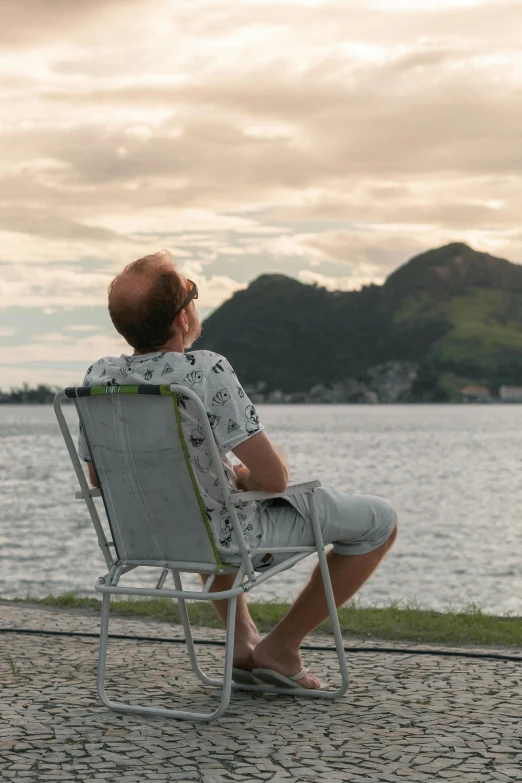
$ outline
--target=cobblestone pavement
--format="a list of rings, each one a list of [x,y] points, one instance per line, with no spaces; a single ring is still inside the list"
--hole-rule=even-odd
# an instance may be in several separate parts
[[[216,722],[205,724],[111,713],[98,701],[95,689],[97,639],[1,633],[0,638],[0,779],[12,781],[63,781],[141,783],[145,781],[199,781],[209,783],[236,781],[338,781],[377,782],[446,780],[455,783],[479,783],[483,781],[522,781],[521,664],[503,661],[375,653],[350,653],[351,690],[337,702],[296,700],[288,697],[233,693],[228,713]],[[183,704],[193,709],[209,708],[216,696],[212,689],[205,688],[191,673],[184,646],[177,644],[112,640],[109,653],[109,693],[172,706]],[[0,626],[63,630],[97,631],[98,622],[94,614],[32,608],[0,604]],[[181,638],[181,628],[148,621],[113,619],[110,632]],[[306,652],[306,661],[321,678],[335,677],[335,657],[332,653]],[[217,673],[224,653],[221,647],[198,647],[204,667]],[[196,637],[214,639],[224,638],[217,630],[196,629]],[[332,641],[313,637],[313,643]]]

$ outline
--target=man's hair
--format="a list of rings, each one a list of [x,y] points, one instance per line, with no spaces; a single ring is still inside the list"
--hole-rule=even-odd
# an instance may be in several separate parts
[[[128,265],[110,284],[108,308],[111,319],[116,329],[134,349],[142,353],[149,353],[157,350],[172,337],[172,322],[176,313],[186,297],[185,284],[174,267],[156,262],[165,261],[165,254],[171,258],[170,254],[156,253],[137,260]],[[121,296],[114,292],[123,276],[129,274],[136,279],[132,296]]]

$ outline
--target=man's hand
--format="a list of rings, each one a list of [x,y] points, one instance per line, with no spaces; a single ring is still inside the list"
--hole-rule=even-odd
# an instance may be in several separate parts
[[[250,478],[250,470],[243,464],[240,463],[232,466],[236,475],[236,482],[239,490],[246,491],[252,490],[259,491],[267,491],[265,488]]]

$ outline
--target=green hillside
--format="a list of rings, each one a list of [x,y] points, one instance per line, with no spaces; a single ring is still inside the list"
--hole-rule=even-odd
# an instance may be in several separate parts
[[[417,256],[391,274],[383,286],[368,286],[357,292],[331,292],[282,275],[262,275],[251,283],[247,289],[236,293],[204,322],[202,336],[195,347],[214,350],[227,356],[246,384],[267,383],[267,389],[280,389],[286,392],[306,391],[316,384],[332,384],[348,378],[363,379],[369,368],[391,360],[415,362],[419,367],[419,376],[424,395],[430,386],[434,394],[447,386],[447,377],[497,386],[503,383],[522,384],[522,266],[476,251],[461,243],[454,243]]]

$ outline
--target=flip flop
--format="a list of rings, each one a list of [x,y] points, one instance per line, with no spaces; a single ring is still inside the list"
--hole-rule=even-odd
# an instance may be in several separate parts
[[[235,683],[242,684],[247,684],[252,685],[259,684],[258,680],[253,675],[249,670],[241,669],[243,668],[233,667],[232,672],[232,679]]]
[[[298,684],[299,680],[309,673],[308,669],[304,668],[296,674],[291,676],[285,676],[274,670],[263,668],[254,668],[251,673],[260,680],[261,680],[272,685],[288,687],[294,689],[306,689]]]

